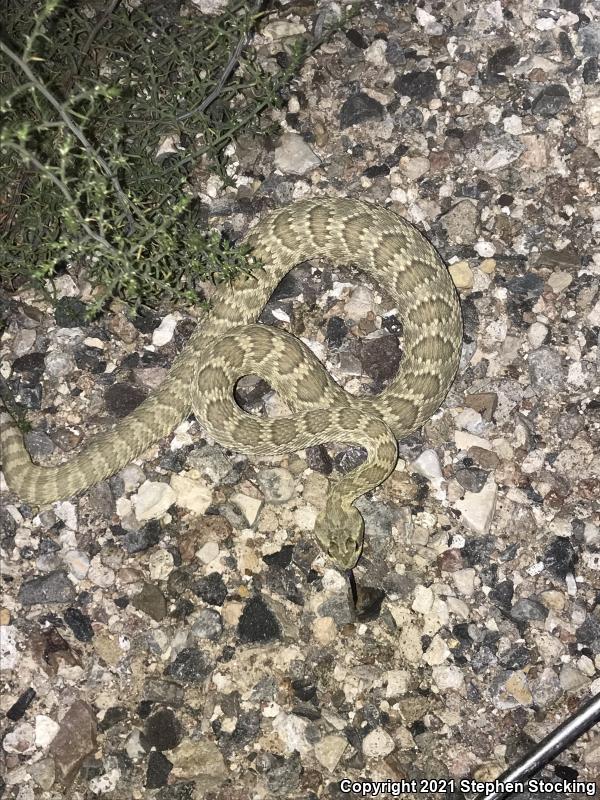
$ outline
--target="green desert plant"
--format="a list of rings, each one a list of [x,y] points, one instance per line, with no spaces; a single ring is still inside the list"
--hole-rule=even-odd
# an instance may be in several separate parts
[[[110,297],[118,296],[134,305],[172,299],[199,301],[198,281],[228,279],[248,268],[247,253],[202,223],[193,190],[194,172],[201,164],[204,176],[212,172],[228,183],[228,146],[241,134],[262,134],[273,124],[263,112],[281,105],[288,85],[306,59],[344,21],[340,19],[320,38],[294,37],[281,57],[260,63],[249,43],[251,35],[271,12],[255,4],[234,1],[220,17],[204,17],[190,9],[184,16],[167,3],[158,11],[130,8],[118,1],[85,3],[54,0],[26,0],[10,3],[0,41],[1,62],[0,83],[0,230],[4,241],[0,263],[2,283],[33,282],[43,287],[65,265],[83,266],[95,290],[94,311]]]

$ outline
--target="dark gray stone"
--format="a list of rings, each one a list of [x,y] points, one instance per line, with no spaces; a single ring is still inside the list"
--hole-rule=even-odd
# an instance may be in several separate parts
[[[512,607],[510,613],[512,618],[518,622],[527,622],[535,620],[544,621],[548,614],[548,609],[539,601],[529,598],[520,598]]]
[[[532,112],[547,118],[551,118],[555,116],[571,104],[569,92],[567,88],[561,84],[549,84],[542,89],[532,102]]]
[[[160,621],[167,615],[167,604],[164,595],[156,585],[149,583],[144,583],[142,589],[131,601],[133,606],[149,616],[156,621]]]
[[[578,555],[570,539],[566,537],[555,537],[545,550],[542,559],[546,568],[552,573],[558,577],[564,579],[569,572],[573,575],[578,558]]]
[[[22,605],[27,606],[42,604],[67,603],[73,600],[75,594],[74,589],[65,572],[57,570],[44,575],[36,577],[22,584],[19,591],[18,598]]]
[[[193,590],[195,594],[207,603],[211,605],[222,606],[227,596],[228,592],[221,573],[214,572],[200,578],[195,584]]]
[[[144,746],[149,750],[153,747],[158,751],[162,751],[174,749],[181,741],[183,737],[183,731],[182,726],[178,719],[172,710],[168,709],[161,709],[146,720],[145,728],[141,738]]]
[[[67,328],[84,326],[89,321],[86,316],[87,308],[86,304],[74,297],[63,297],[58,300],[55,309],[55,321],[59,327]]]
[[[254,597],[246,604],[239,621],[237,630],[240,640],[244,643],[255,643],[271,641],[276,639],[281,638],[281,629],[278,621],[274,614],[264,601],[259,597]]]
[[[488,78],[493,81],[506,80],[510,67],[515,65],[519,62],[520,56],[520,50],[513,44],[511,44],[500,48],[491,55],[488,61],[487,70]]]
[[[549,347],[541,347],[530,353],[528,359],[528,366],[531,385],[536,393],[552,393],[561,391],[564,386],[564,371],[563,360],[561,354],[555,350]]]
[[[168,760],[164,754],[158,751],[152,751],[149,755],[146,776],[146,781],[145,785],[147,789],[154,789],[166,786],[169,775],[174,765]]]
[[[480,492],[485,484],[489,473],[485,470],[474,467],[468,468],[458,469],[455,474],[457,481],[467,490],[474,493]]]
[[[47,433],[40,431],[28,431],[23,438],[25,440],[25,444],[32,458],[37,459],[37,458],[51,455],[54,451],[54,443]]]
[[[344,129],[349,127],[371,119],[382,120],[384,116],[384,108],[379,102],[363,92],[359,92],[346,100],[342,106],[340,113],[340,128]]]
[[[91,641],[94,635],[94,631],[89,617],[78,609],[70,606],[65,612],[63,616],[66,623],[71,629],[78,640],[83,642],[87,642]]]
[[[361,363],[364,373],[374,379],[378,385],[382,385],[394,377],[398,371],[402,355],[397,338],[391,334],[363,340],[361,350]]]
[[[396,78],[393,85],[396,92],[402,96],[407,96],[414,100],[425,101],[429,101],[435,96],[437,88],[437,78],[434,70],[429,70],[424,72],[416,71],[406,73]]]
[[[148,394],[143,390],[130,384],[121,382],[114,384],[107,389],[104,398],[107,410],[111,415],[119,419],[123,418],[140,405]]]
[[[196,648],[190,647],[180,651],[173,662],[171,663],[165,673],[185,683],[194,683],[203,681],[209,676],[214,668],[214,662],[209,654]]]

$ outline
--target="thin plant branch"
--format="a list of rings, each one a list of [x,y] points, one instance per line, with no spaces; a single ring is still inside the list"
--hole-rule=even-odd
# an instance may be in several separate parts
[[[118,252],[105,238],[96,233],[82,216],[77,208],[75,200],[64,183],[50,170],[44,165],[31,153],[11,142],[3,142],[2,146],[11,149],[19,155],[24,161],[28,161],[54,184],[63,195],[71,207],[79,217],[80,224],[88,236],[110,251],[114,254],[118,254]]]
[[[13,50],[0,40],[0,50],[14,62],[24,73],[28,78],[33,86],[41,93],[57,112],[65,124],[83,146],[94,158],[106,176],[111,182],[121,202],[130,227],[130,233],[134,230],[135,226],[128,199],[123,190],[117,178],[112,172],[108,164],[96,150],[80,128],[75,123],[62,104],[36,76],[27,63],[20,58]]]
[[[249,38],[247,32],[239,40],[213,91],[197,106],[184,114],[177,116],[177,121],[180,122],[196,114],[201,114],[219,97],[224,85],[232,71],[236,66],[243,48],[246,44]]]
[[[72,82],[80,71],[83,63],[93,42],[102,28],[104,26],[121,2],[121,0],[112,0],[108,7],[100,17],[93,28],[88,37],[81,50],[80,56],[77,62],[76,69],[76,73],[71,78]]]

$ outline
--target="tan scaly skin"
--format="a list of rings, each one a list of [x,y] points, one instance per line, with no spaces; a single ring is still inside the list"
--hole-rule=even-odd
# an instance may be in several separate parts
[[[93,439],[63,465],[46,467],[32,464],[19,430],[7,413],[0,414],[4,475],[9,486],[22,500],[40,506],[81,493],[122,468],[169,432],[193,410],[198,422],[220,445],[251,456],[274,456],[331,441],[358,444],[367,450],[368,460],[330,487],[325,509],[317,519],[314,535],[322,548],[341,569],[352,569],[361,553],[364,523],[353,502],[386,479],[396,466],[398,441],[420,427],[440,406],[456,374],[461,353],[462,327],[459,303],[450,276],[434,248],[411,225],[387,209],[353,199],[318,198],[300,201],[265,216],[246,238],[264,267],[249,277],[242,276],[231,286],[222,286],[212,298],[212,308],[173,365],[161,387],[126,418]],[[276,328],[254,324],[276,285],[295,264],[321,256],[340,264],[355,264],[381,283],[397,304],[404,331],[404,355],[400,371],[391,384],[377,397],[357,398],[348,394],[333,381],[319,361],[299,339]],[[292,416],[273,419],[258,418],[242,411],[233,400],[233,386],[242,375],[257,374],[269,382],[291,408]]]

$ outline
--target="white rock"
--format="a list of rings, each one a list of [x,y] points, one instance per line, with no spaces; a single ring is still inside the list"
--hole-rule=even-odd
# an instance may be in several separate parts
[[[231,496],[231,500],[243,514],[249,525],[253,525],[256,520],[263,501],[245,494],[239,492]]]
[[[338,735],[332,734],[324,737],[315,745],[315,756],[321,765],[330,772],[334,771],[348,745],[347,738]]]
[[[36,715],[35,720],[35,737],[36,747],[42,749],[46,749],[54,739],[60,728],[60,724],[47,715]]]
[[[452,690],[459,690],[463,688],[464,684],[464,676],[462,671],[459,667],[451,665],[433,667],[433,679],[436,685],[441,691]]]
[[[456,447],[460,451],[464,451],[468,450],[472,447],[479,447],[488,450],[492,450],[492,446],[489,441],[481,437],[463,431],[457,430],[454,435]]]
[[[163,159],[164,156],[178,153],[181,148],[181,140],[179,136],[175,134],[169,134],[159,139],[157,148],[154,154],[154,159],[160,163]]]
[[[462,599],[450,596],[446,601],[449,612],[459,618],[465,620],[469,618],[470,614],[470,609],[466,602]]]
[[[145,479],[144,471],[138,465],[130,464],[121,471],[119,475],[123,481],[125,492],[129,493],[138,488]]]
[[[421,156],[417,156],[412,158],[406,158],[401,159],[400,166],[407,178],[411,181],[416,181],[424,175],[430,170],[430,160]]]
[[[583,562],[588,569],[592,569],[596,571],[596,572],[600,570],[600,553],[591,553],[585,552],[583,555]]]
[[[548,332],[548,328],[543,323],[535,322],[529,328],[527,334],[529,342],[532,348],[536,349],[542,345],[546,339]]]
[[[100,775],[93,778],[89,781],[89,785],[90,791],[94,794],[107,794],[114,791],[121,777],[121,771],[116,767],[112,767],[104,772]]]
[[[390,670],[385,673],[384,678],[387,684],[385,693],[387,697],[396,697],[405,694],[408,690],[410,678],[410,673],[406,670]]]
[[[54,378],[59,378],[64,377],[72,373],[76,367],[74,359],[68,354],[60,351],[47,354],[45,358],[45,367],[48,375]]]
[[[482,258],[492,258],[495,253],[495,246],[490,242],[481,240],[475,243],[474,248],[478,255]]]
[[[416,7],[415,12],[417,23],[422,27],[426,27],[432,24],[437,22],[435,17],[429,12],[422,8]]]
[[[363,753],[368,758],[383,758],[391,753],[395,748],[395,743],[391,736],[382,728],[376,728],[368,734],[363,741]]]
[[[285,503],[293,497],[295,493],[295,481],[294,477],[287,469],[281,468],[269,468],[260,470],[257,476],[257,480],[267,502],[275,504],[281,504]]]
[[[448,267],[450,275],[457,289],[469,290],[473,287],[474,279],[474,274],[469,264],[465,261],[458,261]]]
[[[424,661],[431,666],[438,666],[442,664],[450,657],[451,653],[446,643],[441,636],[436,635],[432,640],[427,650],[422,657]]]
[[[306,27],[300,22],[296,22],[289,20],[279,19],[281,20],[275,20],[265,25],[262,30],[262,34],[270,41],[276,41],[288,37],[306,34]],[[200,0],[204,2],[207,0]]]
[[[137,760],[147,752],[141,742],[141,731],[138,729],[134,729],[127,737],[125,744],[125,749],[127,753],[132,760]]]
[[[176,327],[179,320],[181,318],[179,314],[169,314],[163,319],[158,327],[153,331],[152,338],[152,344],[156,347],[161,347],[171,341]]]
[[[35,730],[32,724],[25,722],[20,722],[13,730],[8,732],[3,740],[2,745],[5,752],[21,755],[32,754],[35,750]]]
[[[422,632],[419,626],[415,624],[406,608],[400,608],[395,605],[390,605],[390,611],[398,627],[398,631],[396,641],[396,650],[398,655],[406,661],[412,664],[416,664],[420,663],[422,656]]]
[[[485,424],[481,415],[481,414],[474,409],[468,407],[465,408],[457,414],[455,420],[458,427],[475,435],[481,433],[485,428]]]
[[[177,496],[172,487],[165,483],[146,480],[139,488],[138,492],[131,498],[135,511],[136,518],[140,521],[146,521],[152,519],[157,519],[163,516],[171,505],[175,502]]]
[[[315,620],[312,627],[312,633],[316,641],[323,646],[330,644],[335,641],[338,635],[337,627],[332,617],[328,616],[324,617],[320,617]]]
[[[64,523],[66,527],[73,531],[77,531],[78,527],[77,510],[73,503],[69,501],[61,501],[54,504],[53,509],[56,516]]]
[[[509,115],[508,117],[504,118],[503,123],[504,130],[508,133],[512,135],[519,135],[523,132],[523,128],[522,121],[520,117],[516,115]]]
[[[170,485],[176,496],[175,501],[177,505],[190,511],[198,515],[203,515],[212,503],[212,490],[205,481],[199,478],[199,473],[195,470],[179,473],[175,473],[171,476]]]
[[[355,321],[359,321],[365,318],[369,312],[375,313],[375,307],[373,293],[366,287],[362,286],[358,286],[351,294],[345,305],[345,310],[348,317]]]
[[[275,166],[285,174],[294,174],[301,175],[313,169],[320,164],[320,160],[308,144],[303,139],[301,136],[295,133],[284,133],[280,139],[279,145],[276,147],[274,156]]]
[[[476,533],[480,534],[484,534],[488,532],[495,512],[497,496],[497,486],[493,480],[489,479],[480,492],[476,493],[467,491],[465,494],[464,499],[456,501],[455,506],[461,512],[462,520],[465,525]]]
[[[545,451],[541,450],[533,450],[529,452],[522,462],[521,469],[525,474],[534,474],[542,468],[545,461]]]
[[[68,550],[63,556],[63,560],[72,575],[79,581],[85,579],[88,573],[90,566],[90,562],[88,554],[79,550]]]
[[[412,470],[426,477],[437,489],[443,479],[440,463],[436,452],[432,449],[427,449],[420,454],[416,460],[412,462]]]
[[[367,47],[363,52],[363,56],[366,61],[380,67],[387,67],[386,53],[387,43],[381,39],[375,39],[372,44]]]
[[[294,524],[301,530],[306,531],[310,531],[314,530],[317,514],[317,509],[307,505],[301,505],[294,512]]]
[[[466,569],[459,570],[452,573],[452,579],[459,593],[464,596],[469,597],[474,593],[475,585],[474,585],[476,573],[473,568],[464,568]]]
[[[125,497],[121,497],[117,499],[115,506],[117,515],[123,520],[133,515],[133,505],[130,499]]]
[[[18,663],[20,658],[18,647],[21,638],[17,628],[12,625],[3,625],[0,630],[0,672],[8,672],[14,669]]]
[[[600,544],[600,528],[595,524],[591,522],[586,522],[584,528],[584,541],[587,546],[593,545]]]
[[[26,784],[21,786],[16,796],[16,800],[35,800],[35,793],[33,788],[28,784]]]
[[[600,300],[596,302],[596,303],[592,310],[587,314],[587,319],[592,326],[600,326]]]
[[[203,564],[209,564],[219,558],[220,550],[218,542],[214,541],[208,541],[196,551],[196,556]]]
[[[35,343],[36,337],[36,331],[32,329],[21,329],[16,335],[11,347],[13,355],[17,358],[31,351]]]
[[[419,585],[415,588],[415,598],[411,607],[413,611],[423,614],[425,614],[431,610],[434,599],[432,588]]]
[[[86,346],[93,349],[104,350],[105,348],[105,343],[101,339],[94,337],[86,337],[83,342]]]
[[[230,0],[192,0],[193,5],[197,6],[202,14],[209,16],[214,16],[223,12],[226,8]]]
[[[152,581],[164,580],[168,578],[174,567],[174,561],[173,556],[167,549],[158,549],[151,553],[148,562],[150,577]]]
[[[99,554],[92,559],[89,571],[87,577],[93,584],[102,588],[110,588],[114,586],[115,580],[115,573],[111,568],[103,564]]]
[[[562,666],[559,677],[561,686],[565,691],[572,692],[576,692],[585,686],[589,683],[589,678],[581,672],[574,666],[570,663],[567,663]]]
[[[55,782],[56,772],[55,762],[53,757],[42,758],[35,762],[27,765],[27,770],[30,774],[34,782],[45,792],[49,792]]]
[[[558,270],[560,271],[555,272],[549,277],[547,282],[555,294],[559,294],[567,288],[571,284],[573,279],[570,273]]]
[[[307,753],[312,750],[312,746],[306,736],[306,732],[309,722],[306,718],[293,714],[288,714],[282,711],[273,719],[272,724],[273,729],[279,736],[286,751],[291,752],[296,751],[300,753]]]
[[[321,342],[311,339],[304,337],[299,337],[301,340],[318,359],[323,362],[326,360],[327,353],[325,345]],[[268,403],[265,403],[267,412],[269,410]]]
[[[49,293],[55,292],[57,297],[78,297],[80,293],[79,287],[71,275],[66,273],[62,275],[53,277],[52,281],[48,280],[45,285]]]

